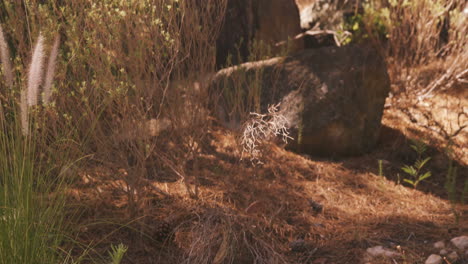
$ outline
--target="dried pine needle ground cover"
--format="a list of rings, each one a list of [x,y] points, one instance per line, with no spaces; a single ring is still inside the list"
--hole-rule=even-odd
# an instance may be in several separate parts
[[[468,166],[468,153],[465,148],[468,144],[468,90],[466,86],[456,89],[452,89],[448,91],[435,93],[431,97],[420,100],[413,96],[405,97],[398,97],[387,100],[391,106],[385,112],[383,124],[398,130],[408,137],[425,139],[427,144],[433,146],[442,151],[446,148],[449,140],[451,141],[450,146],[454,159],[465,166]]]
[[[400,250],[403,255],[396,263],[423,263],[430,253],[433,242],[466,233],[468,226],[466,220],[467,208],[458,206],[453,210],[443,186],[447,161],[443,153],[432,147],[427,154],[437,158],[429,167],[434,175],[415,190],[397,183],[397,173],[402,177],[401,165],[413,162],[410,143],[402,131],[389,128],[391,116],[399,110],[387,110],[380,142],[376,150],[364,156],[334,161],[317,159],[292,153],[274,145],[268,145],[261,165],[252,166],[249,160],[239,160],[241,155],[234,136],[221,128],[210,133],[211,147],[202,150],[199,173],[187,179],[191,183],[199,183],[199,199],[188,198],[185,188],[169,171],[161,171],[148,181],[140,193],[133,193],[141,199],[135,217],[128,210],[128,188],[121,180],[126,171],[97,165],[80,172],[74,188],[69,190],[70,203],[80,207],[83,212],[77,224],[79,228],[78,241],[92,249],[89,255],[96,259],[107,256],[108,245],[122,243],[130,247],[123,263],[362,263],[366,248],[379,245]],[[383,175],[379,176],[378,160],[383,160]],[[459,165],[459,175],[466,175],[466,167]],[[394,263],[390,259],[375,263]],[[459,216],[456,224],[455,211]]]

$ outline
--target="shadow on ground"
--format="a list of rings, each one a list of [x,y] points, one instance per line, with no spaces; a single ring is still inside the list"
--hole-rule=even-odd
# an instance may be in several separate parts
[[[398,130],[392,128],[384,125],[381,130],[379,141],[375,149],[371,152],[362,156],[350,158],[339,161],[346,168],[362,173],[368,172],[377,175],[381,174],[388,179],[396,183],[400,183],[409,188],[414,188],[409,184],[404,182],[405,178],[411,179],[411,176],[404,172],[401,168],[406,165],[413,165],[418,158],[417,154],[411,147],[413,141]],[[456,194],[457,202],[461,202],[462,196],[465,188],[464,184],[467,178],[468,172],[468,167],[450,158],[445,150],[429,145],[423,157],[430,157],[431,159],[423,168],[422,173],[430,171],[432,176],[418,185],[418,190],[434,195],[444,199],[448,199],[448,193],[445,187],[447,180],[447,174],[450,166],[457,167],[457,175]],[[378,165],[381,161],[381,167]]]
[[[422,262],[430,252],[430,243],[462,234],[465,223],[456,223],[452,207],[443,195],[443,166],[437,171],[433,164],[429,168],[435,172],[433,178],[416,190],[397,184],[394,175],[401,174],[399,167],[412,161],[413,157],[406,137],[396,131],[384,126],[378,148],[368,155],[339,161],[315,161],[285,150],[275,145],[267,145],[262,160],[263,164],[253,166],[249,160],[240,160],[240,152],[231,133],[220,128],[211,134],[212,144],[200,156],[200,169],[197,175],[191,175],[187,181],[200,187],[198,199],[190,199],[180,181],[158,180],[157,174],[149,183],[168,193],[168,197],[148,189],[141,193],[137,215],[132,217],[128,213],[129,207],[126,190],[112,175],[117,171],[96,167],[82,173],[87,182],[78,184],[70,198],[86,210],[76,225],[81,227],[78,237],[83,244],[92,244],[95,255],[105,256],[109,245],[123,243],[130,247],[124,263],[361,263],[367,247],[379,245],[395,248],[399,245],[408,263]],[[383,171],[386,177],[378,176],[378,159],[385,160]],[[433,156],[438,154],[435,149],[430,149],[427,154]],[[375,263],[392,263],[387,260]]]

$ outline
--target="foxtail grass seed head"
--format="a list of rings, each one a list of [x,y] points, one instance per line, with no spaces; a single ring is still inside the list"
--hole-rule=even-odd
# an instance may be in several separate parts
[[[46,72],[45,80],[43,90],[43,99],[42,97],[43,104],[47,104],[50,103],[50,99],[52,94],[52,84],[54,76],[56,64],[57,54],[58,56],[58,50],[60,42],[60,36],[58,33],[55,38],[53,46],[49,57],[48,64]]]
[[[8,47],[4,34],[4,33],[2,28],[0,24],[0,58],[2,69],[5,79],[5,81],[8,87],[12,87],[13,83],[13,73],[11,64],[10,60],[10,56]]]
[[[44,40],[42,34],[40,34],[35,47],[34,50],[28,75],[27,90],[27,102],[28,106],[32,106],[37,105],[38,97],[38,93],[39,87],[42,81],[42,72],[44,56],[43,45]]]

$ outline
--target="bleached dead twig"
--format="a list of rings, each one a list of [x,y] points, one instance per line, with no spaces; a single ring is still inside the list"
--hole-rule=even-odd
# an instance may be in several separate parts
[[[250,113],[252,118],[245,123],[243,133],[241,138],[242,152],[242,158],[245,153],[249,153],[251,157],[251,162],[257,161],[257,163],[262,163],[258,160],[262,152],[259,148],[264,142],[279,136],[286,144],[289,139],[294,139],[289,135],[288,126],[288,122],[286,118],[278,112],[280,104],[273,105],[268,108],[268,113],[266,114]]]

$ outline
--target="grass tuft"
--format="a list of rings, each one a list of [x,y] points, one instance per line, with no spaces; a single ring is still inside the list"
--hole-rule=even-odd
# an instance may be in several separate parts
[[[35,144],[38,140],[37,133],[24,138],[21,133],[22,127],[15,121],[7,124],[2,121],[0,125],[2,129],[0,135],[0,194],[0,263],[59,263],[59,256],[57,252],[63,240],[62,230],[64,201],[64,197],[61,193],[64,178],[54,177],[51,172],[54,165],[39,158],[47,153],[38,149]],[[37,163],[38,158],[41,162]]]

